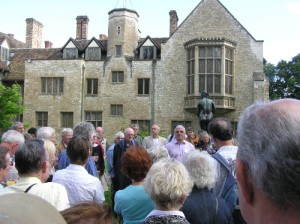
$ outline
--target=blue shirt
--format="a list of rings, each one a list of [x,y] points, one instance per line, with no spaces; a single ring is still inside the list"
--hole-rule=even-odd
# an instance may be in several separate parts
[[[115,144],[111,145],[108,149],[106,153],[107,164],[108,168],[108,172],[111,178],[114,178],[113,162],[113,153]]]
[[[59,170],[64,169],[70,164],[70,161],[67,155],[66,149],[64,149],[61,153],[59,157],[58,166],[58,168]],[[88,173],[96,177],[99,177],[98,174],[94,159],[92,158],[94,157],[90,156],[88,161],[85,167]]]
[[[141,185],[136,186],[130,185],[129,186],[122,190],[117,191],[115,195],[115,201],[114,210],[117,214],[121,214],[123,218],[123,224],[142,224],[147,215],[153,210],[155,209],[155,205],[151,198],[149,196],[145,191],[144,187]]]

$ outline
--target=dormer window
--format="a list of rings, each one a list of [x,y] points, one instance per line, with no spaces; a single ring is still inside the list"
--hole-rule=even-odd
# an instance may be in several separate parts
[[[1,53],[1,60],[4,61],[8,61],[9,59],[9,49],[6,48],[2,46],[0,47]]]
[[[67,59],[71,59],[78,58],[78,52],[77,48],[65,48],[63,52],[63,58]]]
[[[155,59],[156,57],[156,51],[157,53],[156,47],[152,46],[143,46],[142,48],[141,46],[140,53],[140,59]]]
[[[85,59],[88,60],[101,60],[101,49],[98,47],[88,47],[85,51]]]

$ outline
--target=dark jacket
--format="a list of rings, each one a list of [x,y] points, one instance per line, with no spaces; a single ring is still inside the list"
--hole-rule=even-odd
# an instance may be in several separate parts
[[[123,140],[116,144],[114,148],[113,157],[113,166],[115,177],[114,176],[113,187],[113,194],[117,191],[125,188],[131,184],[131,179],[123,174],[121,171],[121,160],[122,156],[126,150],[129,147],[133,145],[137,145],[137,143],[133,140],[130,144],[129,146],[126,145],[125,139],[123,139]]]
[[[225,202],[222,198],[217,198],[211,190],[210,192],[207,188],[199,189],[194,186],[191,193],[187,198],[184,204],[180,210],[184,213],[187,220],[192,224],[225,224],[230,223],[231,216],[229,212],[228,208]]]

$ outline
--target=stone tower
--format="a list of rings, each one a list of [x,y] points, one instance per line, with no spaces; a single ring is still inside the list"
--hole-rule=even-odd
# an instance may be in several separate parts
[[[76,29],[76,40],[80,40],[84,39],[84,40],[88,38],[88,23],[89,21],[88,16],[77,16],[76,19],[77,23],[75,24],[77,24]]]
[[[29,18],[25,20],[27,24],[26,29],[26,44],[28,48],[41,48],[42,46],[42,31],[43,27],[42,23],[39,22],[33,18]]]
[[[128,9],[122,8],[118,8],[120,9],[115,9],[109,12],[108,37],[108,56],[121,56],[121,55],[133,57],[134,56],[134,52],[138,44],[139,34],[138,25],[137,27],[138,21],[139,16],[136,11]]]

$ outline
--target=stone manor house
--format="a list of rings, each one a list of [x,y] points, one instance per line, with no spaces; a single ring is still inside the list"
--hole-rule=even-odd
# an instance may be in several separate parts
[[[158,38],[149,36],[139,37],[138,20],[139,16],[136,11],[125,8],[116,8],[108,12],[108,35],[101,34],[97,37],[88,38],[88,16],[77,16],[76,21],[76,37],[68,39],[61,48],[52,48],[52,43],[48,40],[42,47],[42,23],[32,18],[26,19],[26,44],[14,39],[14,35],[0,33],[0,78],[3,84],[9,86],[16,82],[22,86],[23,102],[26,109],[19,119],[33,127],[50,126],[59,131],[65,127],[73,127],[78,121],[89,121],[104,128],[106,137],[111,140],[116,132],[132,123],[137,123],[148,129],[155,122],[165,131],[165,135],[170,133],[174,124],[179,123],[199,129],[199,125],[196,110],[201,91],[206,90],[215,103],[216,109],[214,117],[221,116],[226,117],[236,124],[245,107],[259,100],[267,100],[269,84],[263,72],[263,41],[257,40],[244,28],[219,0],[202,0],[179,26],[176,10],[170,10],[170,37]]]

